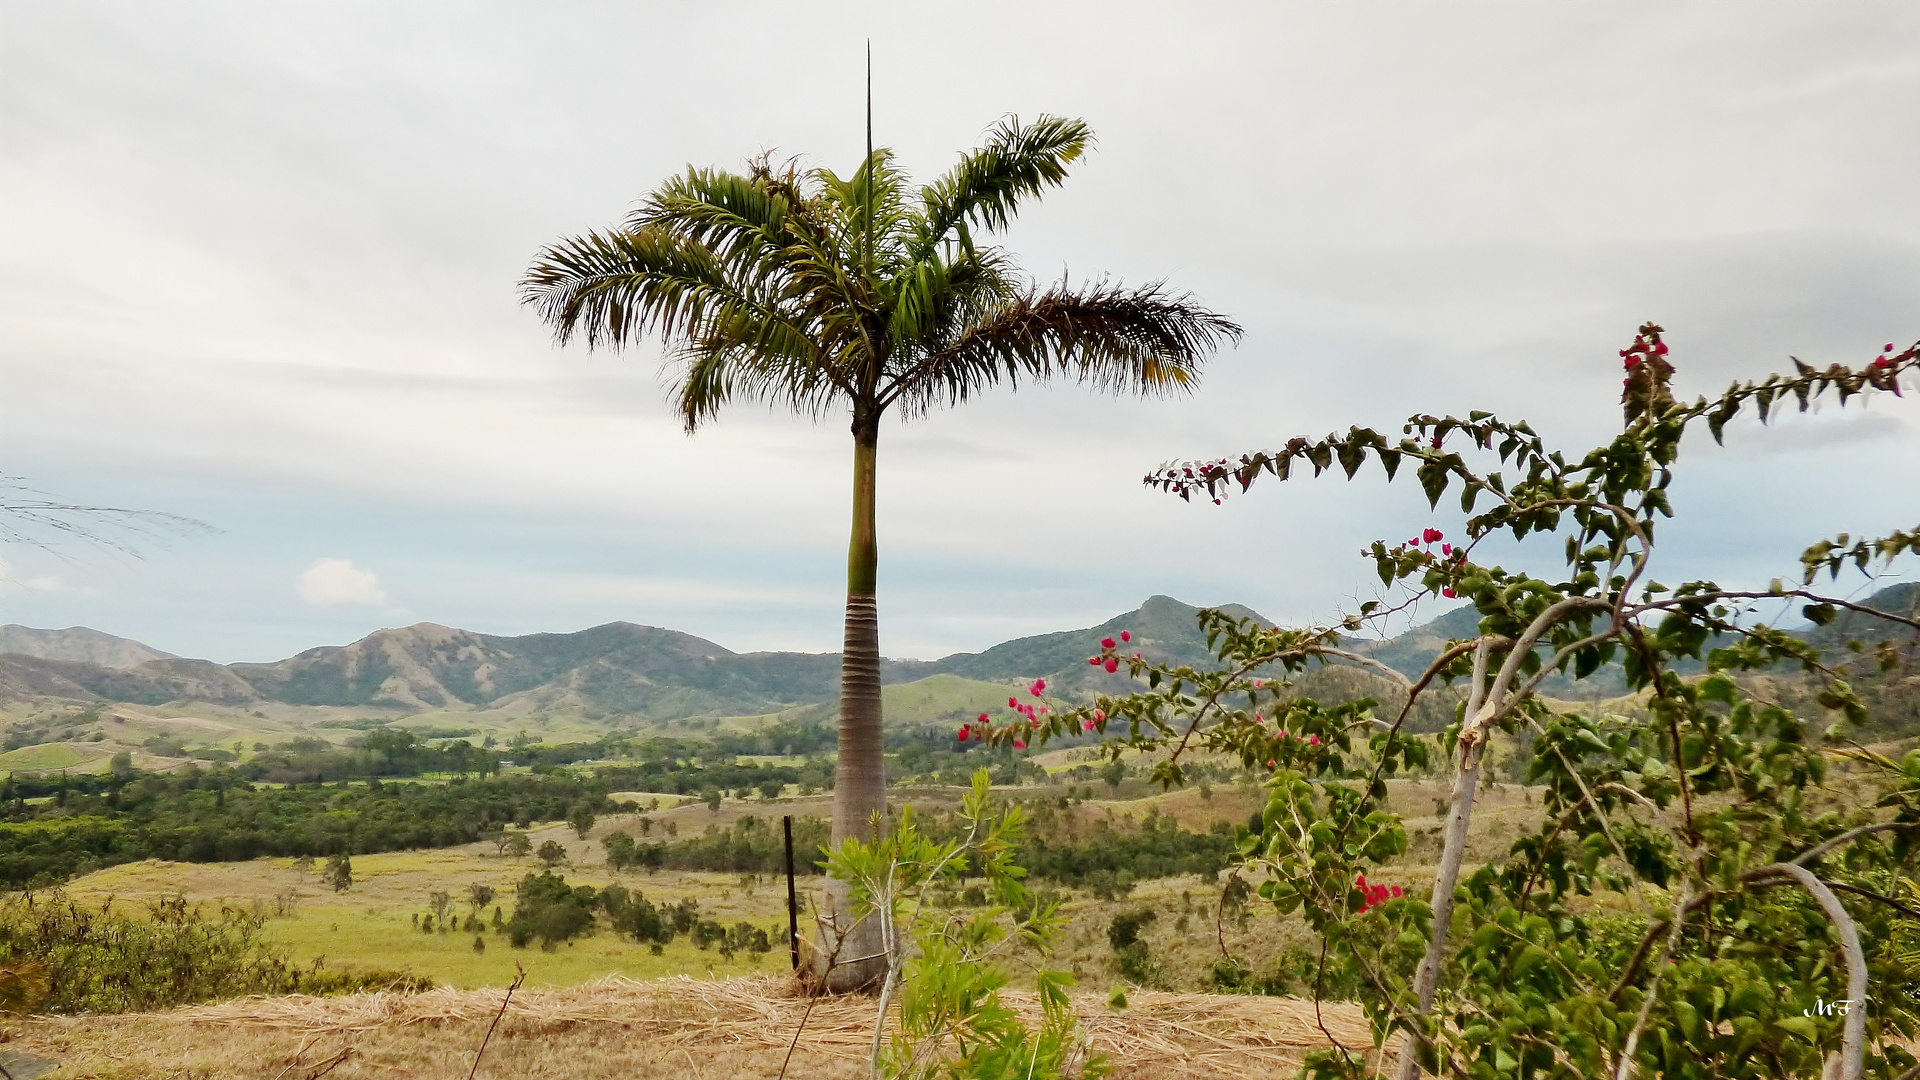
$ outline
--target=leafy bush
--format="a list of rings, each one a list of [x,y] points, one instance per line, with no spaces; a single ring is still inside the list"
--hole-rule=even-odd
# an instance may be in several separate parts
[[[601,890],[598,901],[614,930],[638,943],[669,944],[676,934],[675,907],[658,908],[637,890],[630,891],[618,883]],[[688,906],[688,916],[697,909],[697,903],[689,898],[681,903]]]
[[[180,898],[150,903],[143,919],[104,906],[91,908],[55,891],[18,894],[0,902],[0,966],[35,971],[38,984],[20,1008],[62,1013],[108,1013],[151,1010],[251,994],[331,994],[383,988],[414,992],[432,987],[432,981],[398,971],[299,969],[291,964],[263,937],[264,914],[225,905],[212,915]]]
[[[591,932],[595,926],[593,913],[597,899],[595,891],[591,886],[568,886],[564,878],[549,870],[536,874],[528,873],[517,886],[515,910],[505,925],[509,941],[513,948],[524,948],[537,939],[543,951],[551,951],[561,944]]]
[[[1156,912],[1147,908],[1137,908],[1115,916],[1108,929],[1108,938],[1115,955],[1113,963],[1114,970],[1123,977],[1137,984],[1148,986],[1159,986],[1165,982],[1164,973],[1159,964],[1152,959],[1147,942],[1140,938],[1141,929],[1157,918]]]

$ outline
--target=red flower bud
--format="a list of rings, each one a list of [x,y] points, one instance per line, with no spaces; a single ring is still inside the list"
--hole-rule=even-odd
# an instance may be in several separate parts
[[[969,734],[969,729],[963,726],[958,731],[958,737],[959,741],[963,742],[967,741]]]
[[[989,713],[983,712],[978,715],[978,722],[984,725],[989,723]]]
[[[1021,739],[1017,738],[1012,741],[1015,748],[1024,750],[1027,746],[1026,742]]]
[[[1126,642],[1130,641],[1130,632],[1123,630],[1120,635],[1120,639],[1122,642]]]
[[[1450,587],[1444,587],[1440,590],[1442,596],[1449,599],[1456,598],[1456,592]]]
[[[1112,637],[1102,638],[1101,645],[1103,649],[1111,649],[1116,647],[1116,642]]]
[[[1101,657],[1095,656],[1097,657],[1090,657],[1087,662],[1091,666],[1099,666],[1102,662]]]
[[[1653,352],[1657,355],[1665,355],[1669,352],[1668,348],[1664,342],[1655,345]]]
[[[1102,722],[1106,719],[1106,715],[1103,710],[1095,709],[1092,715],[1094,722]]]
[[[1883,346],[1883,352],[1892,352],[1895,347],[1893,343],[1888,343]]]
[[[1118,663],[1117,659],[1109,659],[1104,663],[1105,670],[1109,673],[1117,673]]]

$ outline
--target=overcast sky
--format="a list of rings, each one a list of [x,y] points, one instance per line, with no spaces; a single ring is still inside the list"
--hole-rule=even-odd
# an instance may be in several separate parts
[[[929,657],[1101,621],[1159,592],[1198,604],[1243,602],[1280,621],[1321,619],[1375,594],[1362,544],[1460,520],[1377,478],[1268,486],[1216,508],[1145,491],[1139,478],[1163,459],[1227,454],[1413,413],[1495,409],[1580,452],[1618,427],[1618,351],[1643,319],[1665,324],[1686,395],[1805,361],[1858,363],[1920,331],[1920,8],[1897,4],[1173,4],[712,5],[609,3],[0,3],[0,469],[64,500],[171,511],[215,526],[129,557],[82,546],[0,548],[0,622],[92,627],[216,661],[264,660],[422,620],[502,634],[573,630],[617,619],[692,631],[736,650],[838,648],[851,474],[848,430],[743,405],[690,439],[668,415],[654,346],[618,354],[555,349],[515,284],[543,243],[618,221],[638,195],[688,165],[734,167],[765,149],[850,171],[861,153],[863,40],[873,38],[875,136],[928,180],[1005,113],[1085,117],[1099,147],[1001,239],[1035,278],[1167,279],[1248,328],[1184,400],[1113,400],[1070,386],[999,394],[881,435],[881,645],[887,655]],[[1914,525],[1920,413],[1910,400],[1736,428],[1725,450],[1690,441],[1657,576],[1753,583],[1791,572],[1812,539]]]

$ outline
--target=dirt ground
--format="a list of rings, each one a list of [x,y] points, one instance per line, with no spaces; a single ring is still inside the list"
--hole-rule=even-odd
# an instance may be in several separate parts
[[[467,1076],[496,1017],[501,1018],[480,1060],[477,1077],[584,1080],[619,1077],[640,1080],[765,1080],[779,1075],[792,1045],[786,1076],[854,1080],[867,1074],[875,1005],[871,997],[804,999],[786,976],[762,976],[718,981],[611,979],[572,988],[519,992],[502,1011],[503,991],[442,989],[418,995],[365,994],[334,998],[258,998],[143,1015],[34,1018],[9,1022],[0,1060],[53,1062],[44,1079],[91,1078],[118,1080],[355,1080],[372,1077],[456,1080]],[[1110,1009],[1102,997],[1077,998],[1076,1007],[1095,1050],[1109,1055],[1116,1080],[1169,1080],[1290,1077],[1306,1052],[1330,1045],[1330,1037],[1358,1051],[1370,1046],[1367,1025],[1353,1005],[1327,1005],[1317,1018],[1311,1003],[1288,999],[1137,992],[1124,1010]],[[1038,1010],[1031,994],[1008,992],[1004,999],[1034,1022]]]

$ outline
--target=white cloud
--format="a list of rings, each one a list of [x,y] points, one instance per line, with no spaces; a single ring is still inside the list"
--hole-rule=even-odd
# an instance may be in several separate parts
[[[317,560],[296,578],[295,587],[302,599],[315,606],[330,606],[346,604],[381,606],[388,604],[388,597],[374,572],[355,567],[349,559],[322,558]]]
[[[66,588],[60,576],[50,575],[19,578],[11,564],[0,558],[0,594],[11,592],[60,592]]]

